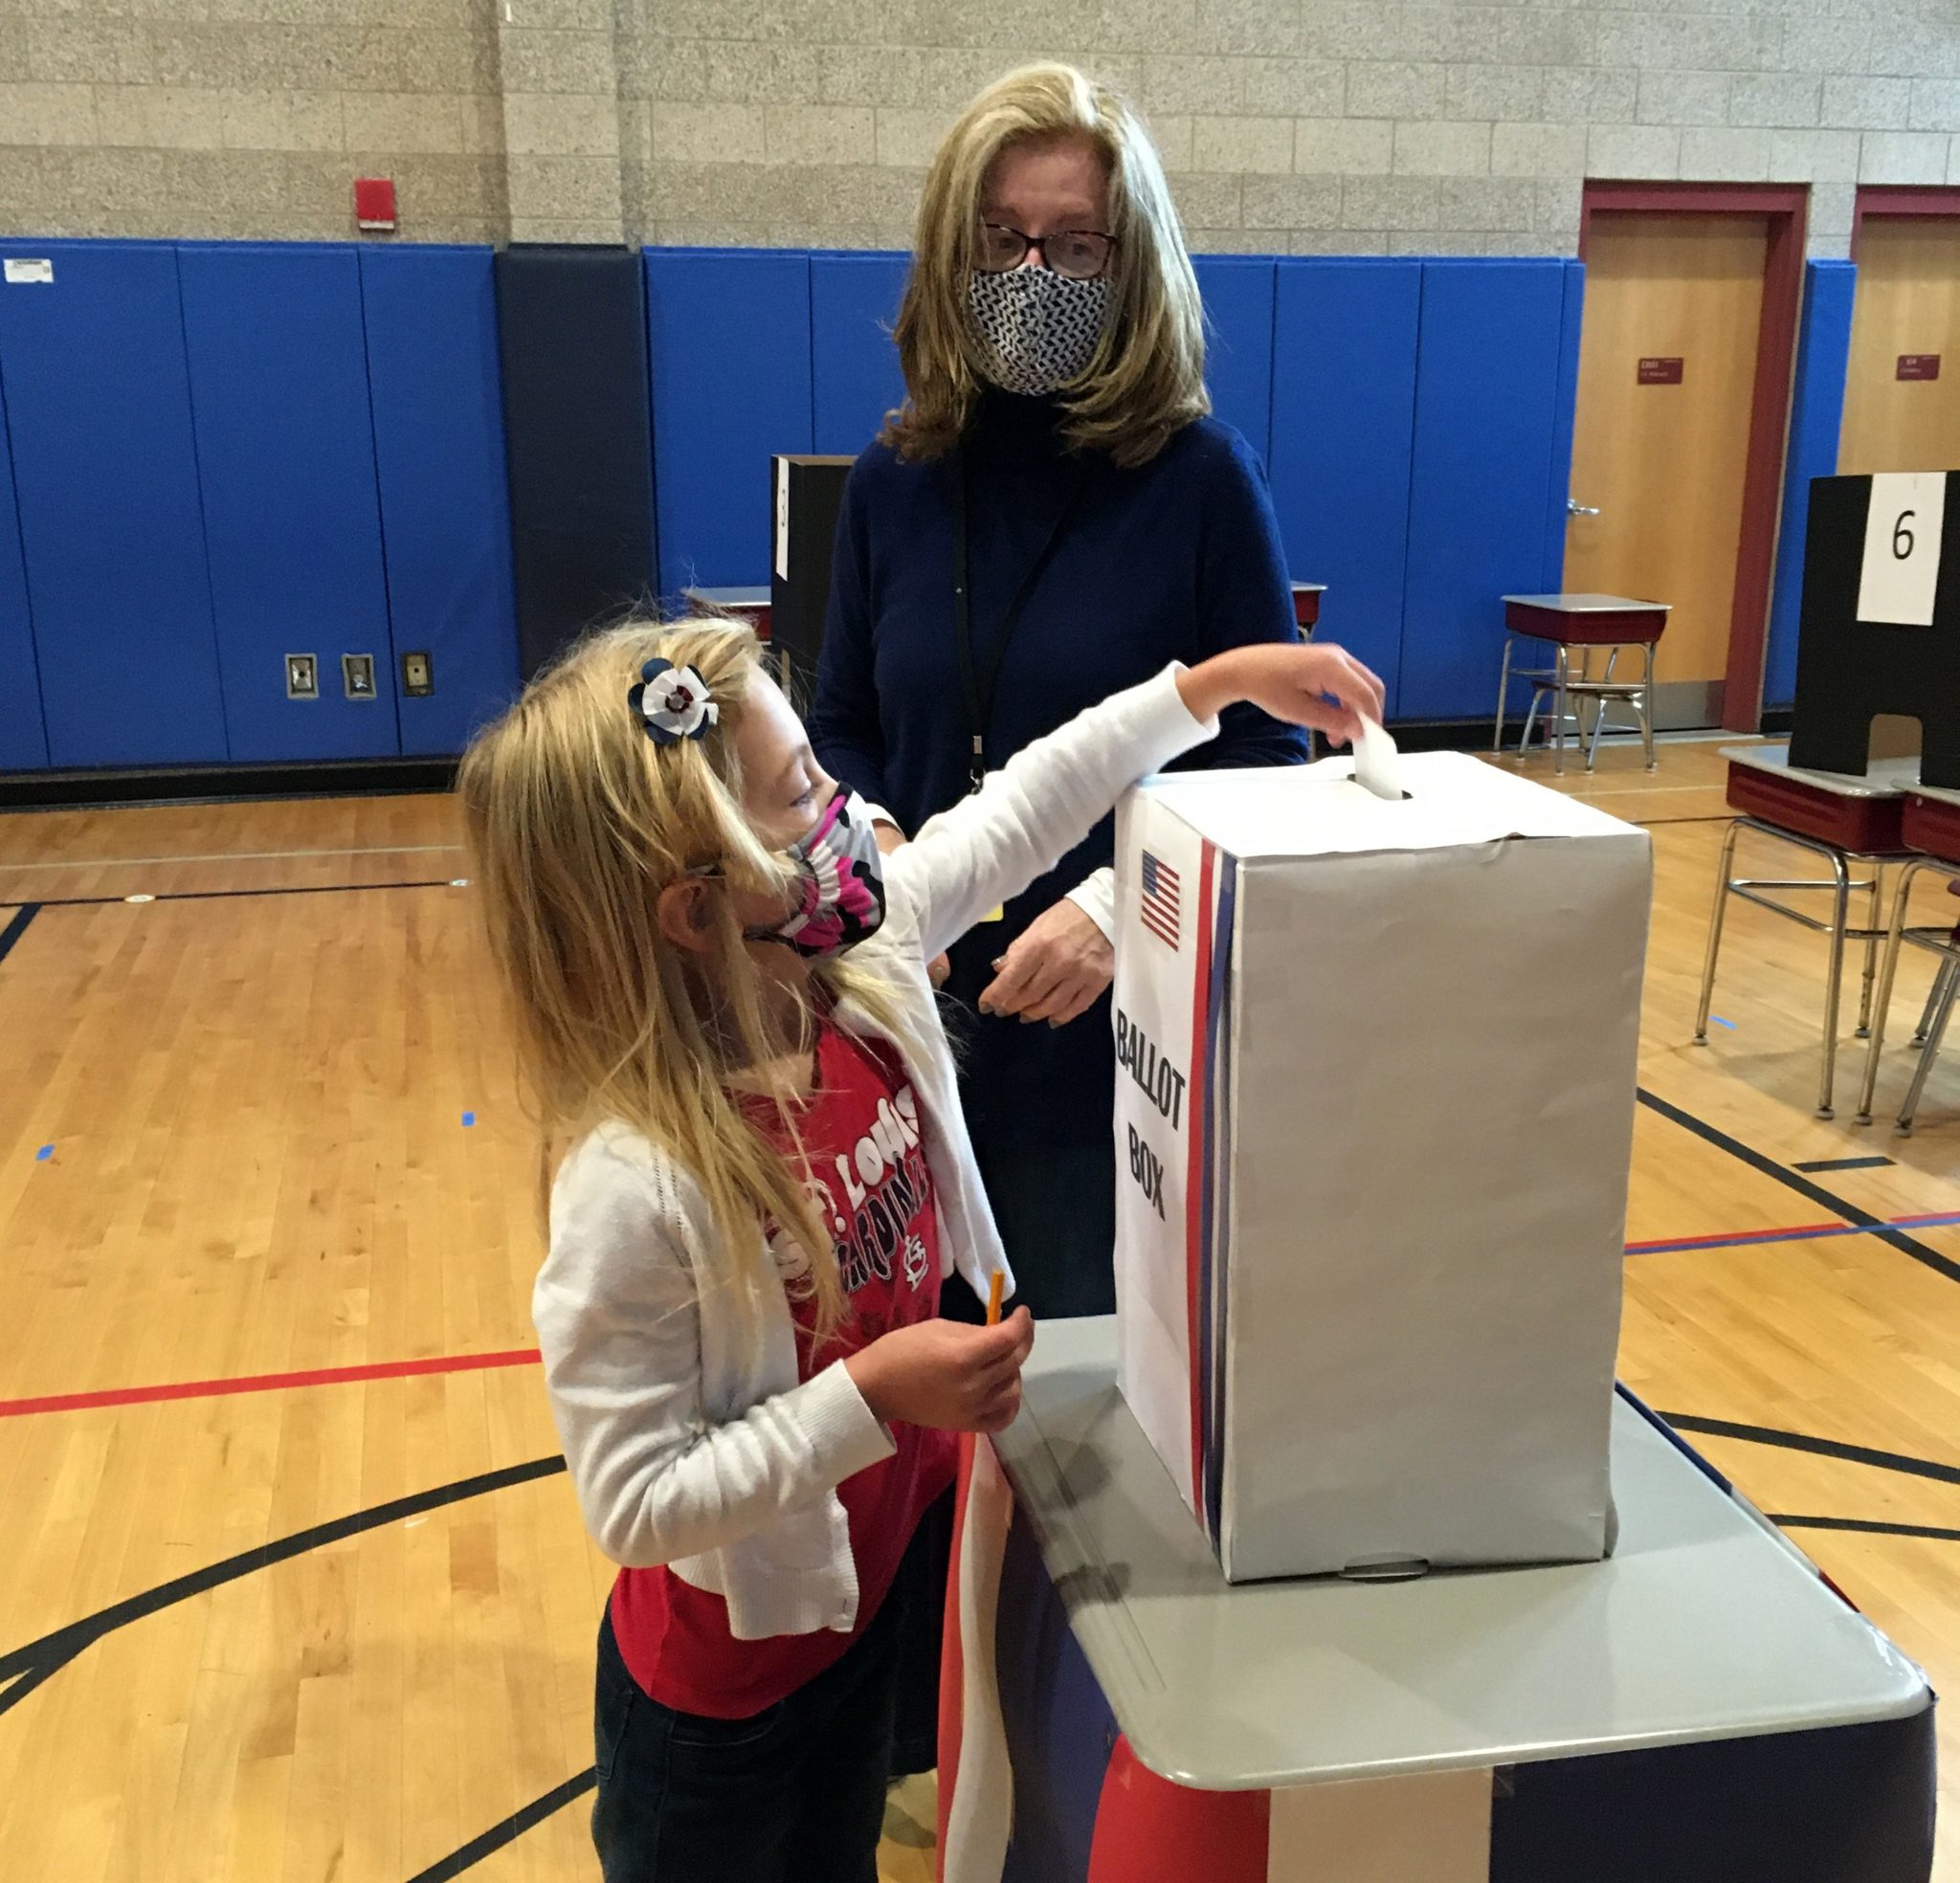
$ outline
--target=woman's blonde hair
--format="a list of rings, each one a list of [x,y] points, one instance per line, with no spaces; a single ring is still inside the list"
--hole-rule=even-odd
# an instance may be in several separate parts
[[[835,1327],[846,1305],[835,1249],[795,1144],[786,1158],[729,1086],[738,1074],[792,1117],[794,1063],[814,1044],[814,1000],[855,999],[903,1039],[896,1003],[881,983],[837,959],[813,964],[810,990],[785,1007],[767,998],[728,893],[706,897],[708,947],[699,953],[673,945],[659,928],[660,892],[698,871],[736,890],[788,895],[791,867],[758,839],[746,818],[736,734],[762,672],[755,636],[740,622],[709,617],[667,624],[637,619],[588,636],[534,681],[509,711],[472,741],[457,780],[493,957],[510,1004],[523,1074],[539,1105],[547,1141],[569,1141],[605,1120],[620,1120],[669,1155],[698,1182],[714,1217],[714,1248],[687,1250],[699,1288],[732,1288],[752,1330],[764,1290],[785,1279],[765,1248],[764,1225],[776,1225],[810,1260],[789,1264],[791,1285],[814,1296],[820,1335]],[[627,696],[653,656],[697,670],[721,712],[706,737],[662,747],[648,737]]]
[[[1107,176],[1108,229],[1117,243],[1108,268],[1113,304],[1103,337],[1085,374],[1066,391],[1068,438],[1079,448],[1102,450],[1124,466],[1147,462],[1177,430],[1211,410],[1204,383],[1204,322],[1197,285],[1158,154],[1136,112],[1121,95],[1067,65],[1043,62],[1011,72],[976,97],[950,129],[930,167],[919,212],[914,257],[895,331],[909,399],[886,420],[883,441],[910,460],[937,457],[956,443],[969,421],[983,378],[967,309],[986,180],[1002,151],[1031,142],[1080,137],[1092,146]]]

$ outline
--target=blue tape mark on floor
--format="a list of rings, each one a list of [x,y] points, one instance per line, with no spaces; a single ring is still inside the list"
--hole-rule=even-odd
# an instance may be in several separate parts
[[[53,1156],[55,1148],[53,1143],[41,1145],[35,1154],[35,1162],[42,1163],[49,1161]]]
[[[1729,1030],[1736,1030],[1736,1022],[1718,1016],[1710,1015],[1710,1023]]]
[[[476,1121],[476,1115],[474,1111],[464,1111],[461,1116],[461,1123],[464,1128],[473,1127]]]

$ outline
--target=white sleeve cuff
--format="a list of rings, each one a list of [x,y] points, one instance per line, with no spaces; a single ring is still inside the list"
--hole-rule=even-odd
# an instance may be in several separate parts
[[[1091,874],[1066,897],[1093,921],[1108,942],[1115,943],[1116,905],[1113,869],[1105,865]]]
[[[894,1454],[897,1447],[887,1428],[875,1417],[842,1360],[825,1367],[799,1390],[797,1410],[828,1483],[835,1484]]]

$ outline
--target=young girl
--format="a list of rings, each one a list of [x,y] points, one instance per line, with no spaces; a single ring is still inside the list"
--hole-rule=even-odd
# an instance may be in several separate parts
[[[951,1481],[954,1432],[998,1430],[1013,1419],[1034,1328],[1024,1309],[990,1329],[938,1319],[940,1279],[957,1269],[983,1298],[1005,1263],[963,1123],[926,964],[969,925],[1055,864],[1130,784],[1210,737],[1220,710],[1241,699],[1343,741],[1382,709],[1380,683],[1335,648],[1255,644],[1119,695],[1032,747],[886,860],[858,799],[823,773],[747,630],[730,622],[625,625],[579,644],[472,745],[459,783],[496,957],[548,1130],[574,1141],[552,1187],[549,1252],[533,1296],[552,1407],[587,1524],[620,1570],[599,1635],[593,1831],[606,1883],[874,1883],[893,1715],[893,1619],[882,1601],[922,1509]]]

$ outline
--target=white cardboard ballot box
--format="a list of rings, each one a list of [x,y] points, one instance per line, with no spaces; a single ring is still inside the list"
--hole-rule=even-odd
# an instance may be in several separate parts
[[[1345,758],[1304,767],[1171,775],[1138,786],[1119,809],[1116,976],[1119,1382],[1136,1417],[1208,1532],[1230,1580],[1599,1559],[1608,1546],[1609,1441],[1651,864],[1646,832],[1466,755],[1405,758],[1396,800],[1365,789]]]

